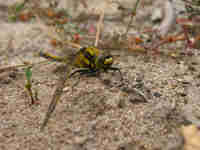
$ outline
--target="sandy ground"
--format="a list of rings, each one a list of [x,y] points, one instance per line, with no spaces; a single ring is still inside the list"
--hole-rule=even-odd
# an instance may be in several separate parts
[[[24,89],[25,79],[24,70],[20,68],[13,71],[0,74],[0,150],[82,150],[144,150],[167,149],[167,146],[180,144],[181,138],[179,132],[179,128],[186,123],[185,116],[200,115],[200,104],[199,100],[200,80],[200,51],[193,49],[193,56],[169,57],[160,55],[139,53],[117,50],[112,52],[121,56],[117,59],[114,65],[121,68],[124,80],[124,87],[120,87],[119,75],[116,73],[106,73],[101,75],[101,79],[97,77],[83,77],[77,86],[72,89],[71,86],[79,79],[75,77],[67,82],[60,101],[50,119],[44,131],[40,133],[40,128],[57,83],[59,73],[54,70],[61,64],[57,63],[51,63],[44,65],[38,65],[33,68],[33,87],[38,90],[39,105],[28,106],[30,99],[26,94]],[[7,12],[0,7],[0,15],[1,19],[0,24],[0,67],[21,64],[23,61],[36,62],[44,60],[35,56],[38,51],[45,49],[45,51],[54,49],[50,44],[46,34],[40,31],[38,22],[31,22],[25,23],[21,22],[11,23],[7,21]],[[112,28],[109,23],[103,26],[111,32],[119,32],[125,30],[126,24],[120,23],[112,23]],[[146,102],[132,90],[134,88],[143,93],[146,97]],[[113,16],[112,11],[108,7],[105,12],[105,16]],[[1,1],[0,5],[4,5],[8,6],[14,3]],[[137,28],[142,20],[137,16],[139,21],[135,26]],[[142,12],[142,7],[138,14],[145,16]],[[162,50],[170,51],[170,46]],[[131,5],[124,2],[126,7]],[[131,32],[137,32],[132,29]],[[177,47],[182,44],[178,43]],[[148,6],[150,2],[146,2]],[[143,8],[147,10],[150,8]]]

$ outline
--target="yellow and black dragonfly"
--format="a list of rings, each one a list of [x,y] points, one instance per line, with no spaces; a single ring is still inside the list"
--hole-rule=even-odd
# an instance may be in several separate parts
[[[41,127],[42,131],[46,125],[60,98],[62,94],[62,91],[64,87],[65,81],[78,73],[81,75],[85,75],[92,76],[100,74],[102,72],[106,72],[110,70],[117,71],[120,73],[121,79],[122,81],[122,75],[120,69],[116,67],[113,67],[114,60],[112,55],[108,54],[97,48],[91,46],[89,47],[84,47],[80,48],[78,52],[73,56],[72,60],[70,60],[72,63],[66,63],[69,61],[67,58],[63,57],[55,56],[48,53],[42,52],[41,51],[39,55],[44,58],[54,61],[61,62],[65,63],[66,68],[57,86],[56,91],[55,91],[44,120]],[[80,68],[70,73],[71,70],[69,68],[70,65],[75,66],[73,67]]]

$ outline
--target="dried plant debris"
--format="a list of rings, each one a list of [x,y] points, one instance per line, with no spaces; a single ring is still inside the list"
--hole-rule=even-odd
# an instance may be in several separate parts
[[[167,1],[162,2],[164,1],[157,1],[154,5],[154,10],[152,16],[152,21],[155,22],[160,22],[159,26],[154,27],[163,38],[172,28],[175,25],[176,21],[176,16],[175,9],[172,2],[170,1],[172,0],[165,0]]]
[[[46,114],[43,122],[40,129],[41,131],[44,130],[45,126],[47,125],[48,121],[49,120],[51,115],[55,109],[58,102],[59,102],[63,92],[63,88],[65,87],[65,83],[67,80],[69,76],[69,68],[66,64],[65,67],[65,68],[62,75],[61,75],[59,80],[58,81],[57,86],[53,95],[52,99],[50,103]]]
[[[186,11],[189,15],[190,18],[192,18],[192,17],[200,15],[200,6],[199,8],[200,4],[200,1],[198,0],[181,0],[184,1],[185,5]]]

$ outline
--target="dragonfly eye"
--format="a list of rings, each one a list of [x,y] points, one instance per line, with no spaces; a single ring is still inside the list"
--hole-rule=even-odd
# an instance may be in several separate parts
[[[81,50],[79,51],[84,52],[86,49],[86,47],[83,47],[79,49]]]
[[[106,56],[102,56],[99,58],[99,62],[98,62],[101,67],[102,68],[106,69],[110,67],[113,63],[113,57],[110,55]]]
[[[104,57],[104,63],[103,61],[104,65],[112,65],[113,63],[113,57],[111,56],[108,56]]]

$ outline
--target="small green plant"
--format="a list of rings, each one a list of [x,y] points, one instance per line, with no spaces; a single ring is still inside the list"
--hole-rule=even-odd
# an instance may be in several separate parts
[[[16,22],[19,14],[24,8],[27,1],[26,0],[22,3],[17,3],[13,6],[12,6],[11,10],[12,8],[12,13],[9,17],[8,15],[8,20],[12,22]]]
[[[30,66],[26,68],[25,71],[26,81],[25,88],[27,91],[27,92],[31,99],[31,105],[35,104],[37,102],[35,100],[39,99],[37,97],[38,94],[36,90],[33,94],[32,85],[32,69],[31,71],[32,67]]]
[[[26,1],[22,2],[24,3],[17,3],[15,6],[15,10],[13,10],[17,13],[18,13],[23,10],[23,9],[25,5]]]

